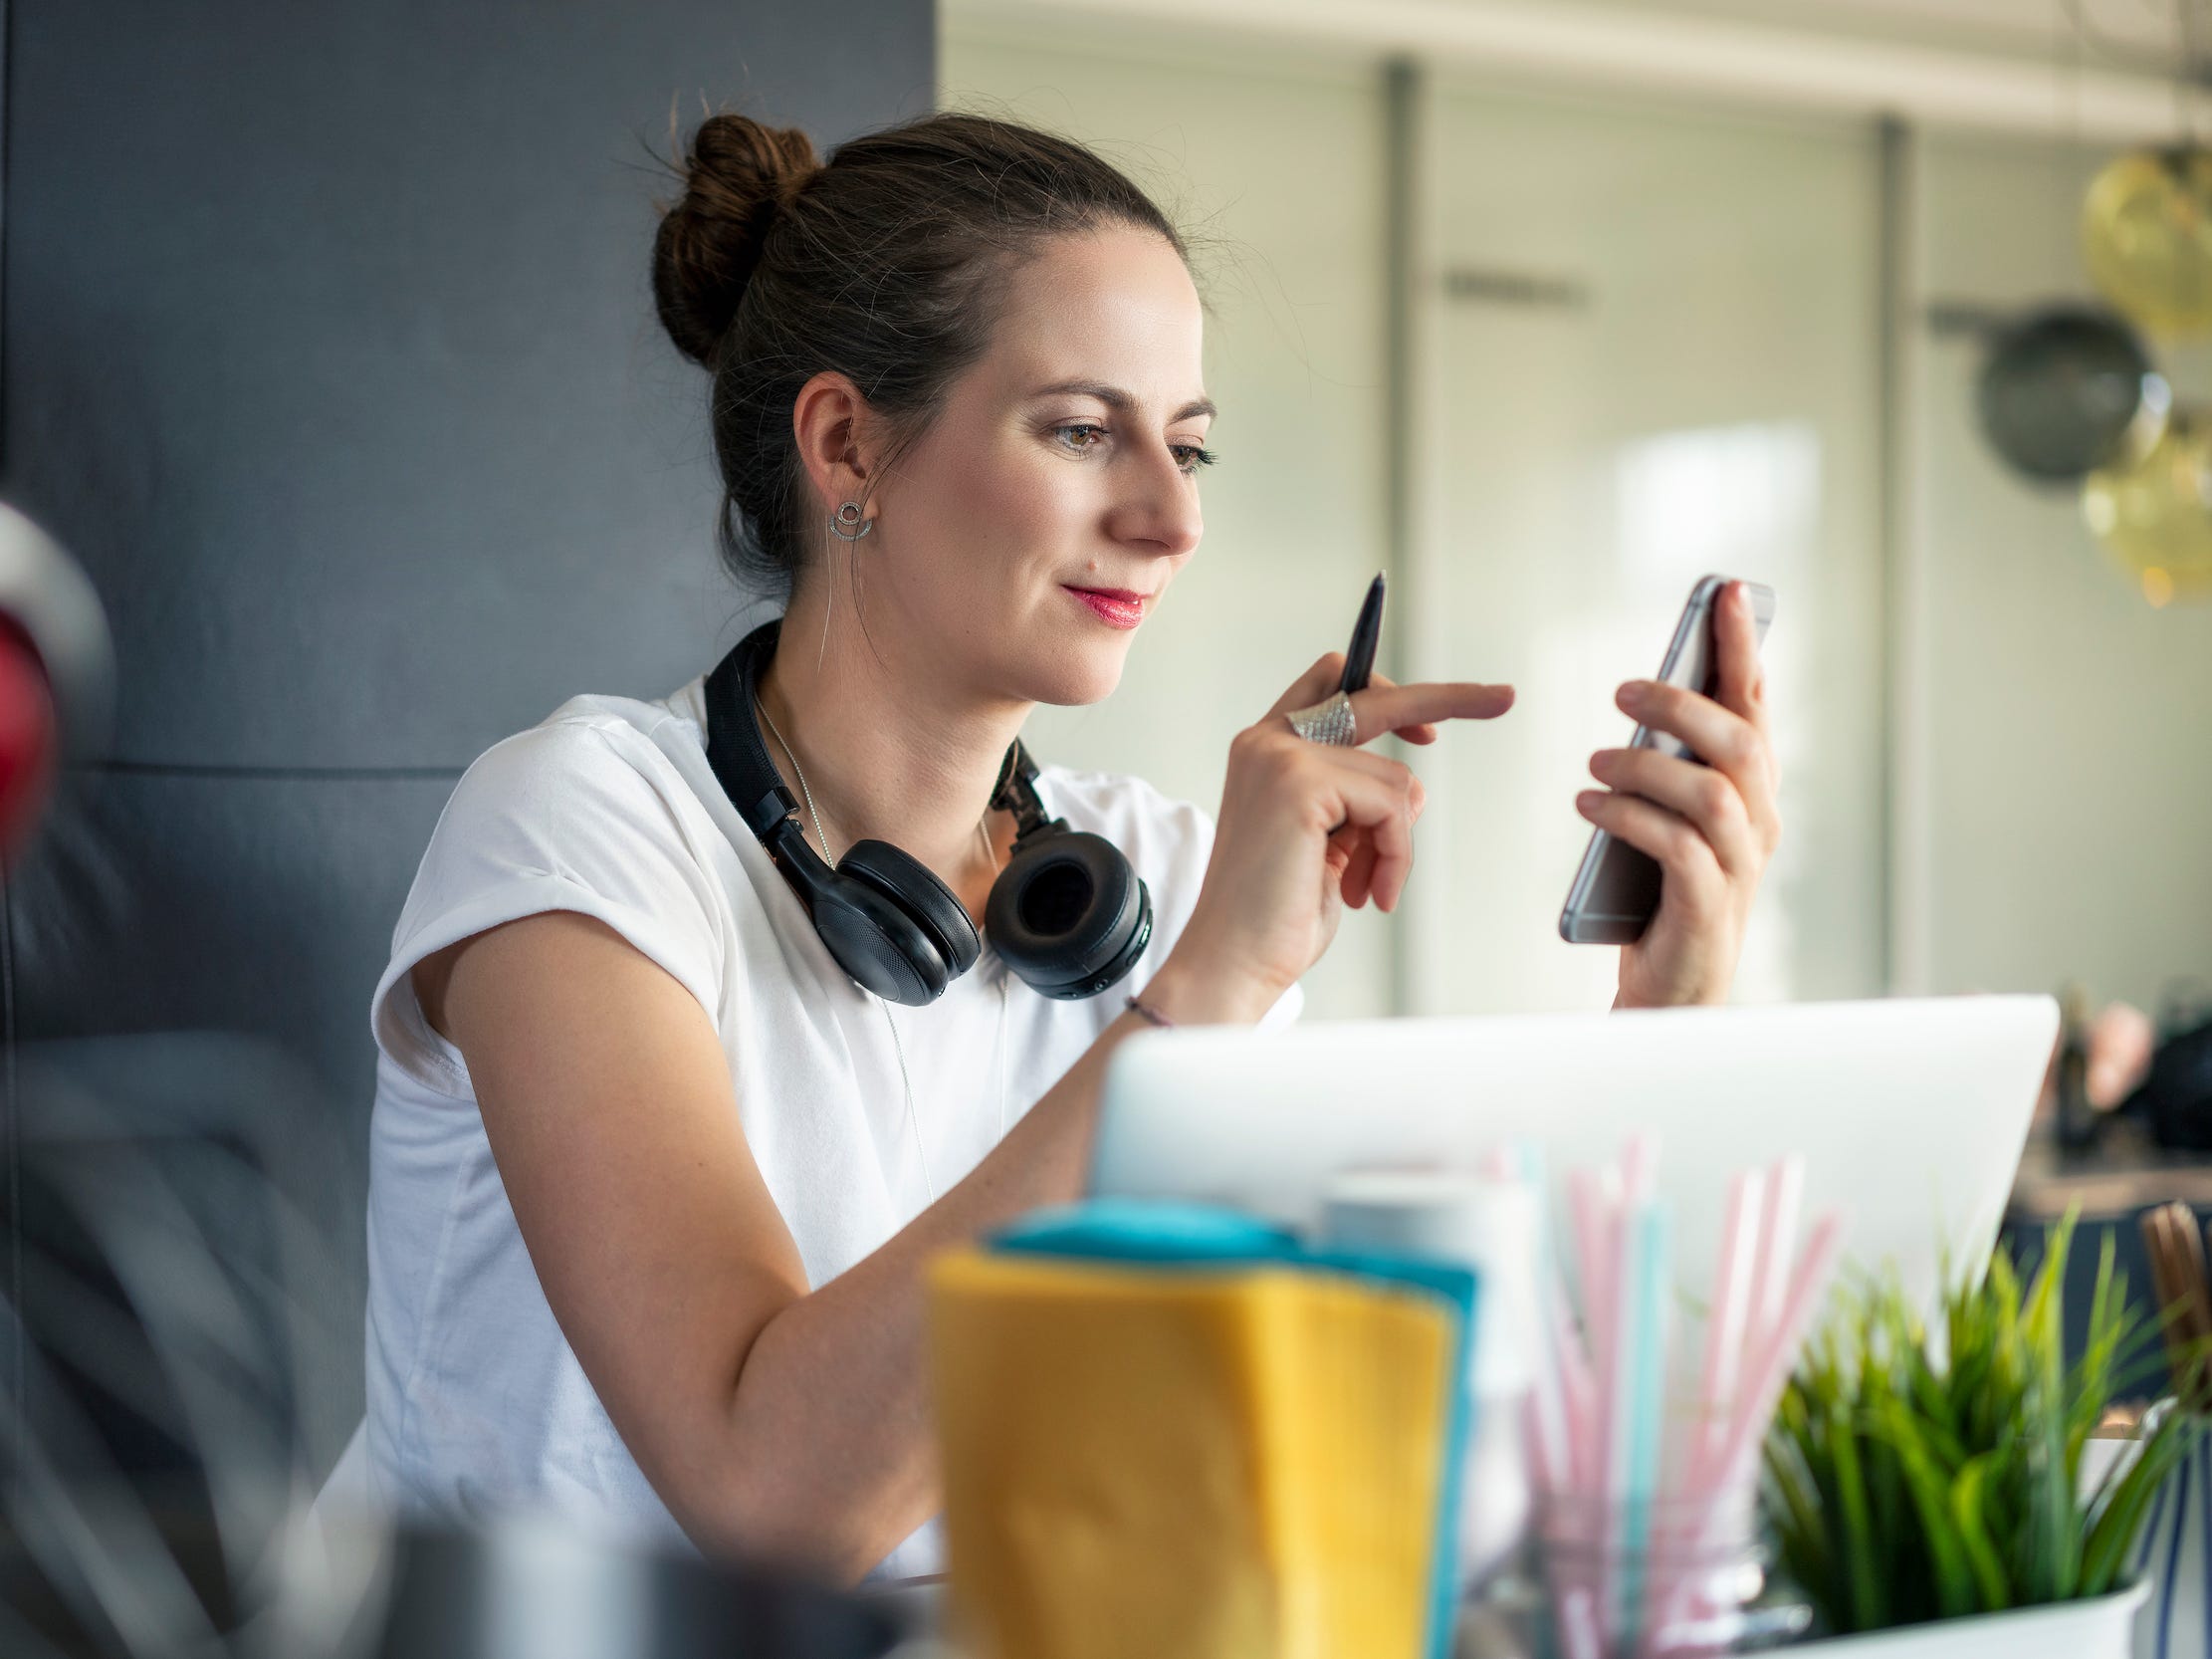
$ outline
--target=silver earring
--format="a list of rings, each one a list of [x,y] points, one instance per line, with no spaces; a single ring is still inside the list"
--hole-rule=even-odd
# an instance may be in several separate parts
[[[865,538],[873,528],[873,520],[866,518],[861,503],[846,500],[829,519],[829,531],[843,541],[855,542]]]

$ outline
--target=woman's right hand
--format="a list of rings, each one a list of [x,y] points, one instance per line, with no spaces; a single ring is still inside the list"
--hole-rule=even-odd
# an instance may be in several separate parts
[[[1212,856],[1192,918],[1148,995],[1170,1017],[1195,1023],[1257,1018],[1322,955],[1332,941],[1344,904],[1395,910],[1412,868],[1412,827],[1422,812],[1426,793],[1409,766],[1360,747],[1327,746],[1298,737],[1284,716],[1329,697],[1339,683],[1345,659],[1331,652],[1300,677],[1262,718],[1233,738]],[[1496,718],[1512,706],[1512,687],[1442,681],[1399,686],[1377,675],[1366,690],[1352,695],[1357,746],[1391,731],[1418,745],[1434,742],[1440,720]]]

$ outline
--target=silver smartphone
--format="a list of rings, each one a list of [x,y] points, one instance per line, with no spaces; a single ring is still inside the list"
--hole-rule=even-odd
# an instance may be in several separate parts
[[[1659,906],[1662,876],[1659,864],[1647,854],[1601,830],[1594,831],[1572,884],[1558,924],[1561,937],[1571,943],[1626,945],[1639,940]],[[1712,608],[1731,578],[1710,575],[1697,582],[1680,615],[1658,676],[1663,682],[1711,694],[1714,688]],[[1762,643],[1777,604],[1772,589],[1747,583],[1759,639]],[[1638,726],[1631,746],[1657,749],[1693,760],[1698,759],[1678,739]]]

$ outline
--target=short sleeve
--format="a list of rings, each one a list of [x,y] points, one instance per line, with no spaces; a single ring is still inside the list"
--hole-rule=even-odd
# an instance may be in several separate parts
[[[467,1097],[471,1091],[460,1053],[425,1022],[408,977],[416,963],[457,941],[521,917],[553,910],[578,911],[605,924],[685,986],[712,1016],[719,1007],[723,949],[716,915],[718,876],[695,849],[671,792],[689,787],[653,766],[654,749],[642,736],[579,720],[554,720],[496,744],[466,771],[440,817],[393,934],[392,955],[371,999],[371,1028],[379,1050],[408,1075],[441,1092]]]

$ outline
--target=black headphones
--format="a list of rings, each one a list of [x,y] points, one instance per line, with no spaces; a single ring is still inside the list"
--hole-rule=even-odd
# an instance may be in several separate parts
[[[931,1003],[981,955],[980,935],[962,903],[929,868],[884,840],[857,840],[832,869],[803,836],[794,801],[772,764],[756,714],[757,676],[774,652],[780,621],[770,621],[739,642],[706,679],[707,757],[729,800],[802,902],[831,957],[860,985],[889,1001],[915,1006]],[[991,805],[1013,813],[1017,830],[1009,859],[990,890],[984,925],[1009,971],[1045,996],[1068,1001],[1099,994],[1127,974],[1150,941],[1154,918],[1149,891],[1123,854],[1103,837],[1047,818],[1034,790],[1035,767],[1017,738],[1007,753],[1002,782]]]

